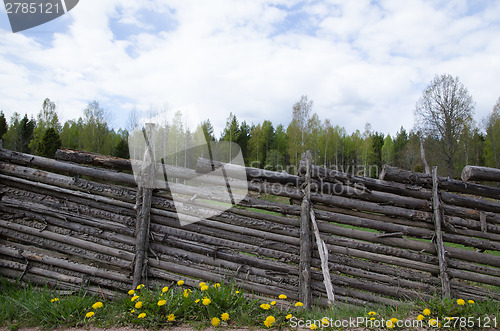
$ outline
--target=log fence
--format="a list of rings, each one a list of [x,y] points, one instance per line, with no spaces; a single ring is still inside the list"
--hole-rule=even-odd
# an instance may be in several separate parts
[[[170,175],[189,181],[202,174],[207,181],[225,186],[227,182],[209,174],[214,168],[239,166],[199,159],[196,169],[169,166],[156,162],[152,142],[150,148],[142,159],[143,180],[138,183],[133,174],[131,161],[78,151],[58,150],[56,160],[0,149],[0,275],[7,278],[49,285],[71,290],[82,288],[108,297],[115,296],[140,283],[150,286],[169,284],[181,279],[193,287],[201,280],[213,282],[234,281],[243,288],[258,295],[275,297],[282,293],[294,300],[302,300],[306,306],[337,304],[368,305],[379,304],[398,305],[405,300],[427,299],[435,295],[478,300],[500,300],[500,192],[497,187],[438,177],[434,168],[432,175],[420,174],[385,166],[379,179],[354,176],[312,165],[308,153],[304,156],[296,175],[245,167],[248,182],[231,181],[231,187],[247,187],[250,193],[234,207],[220,200],[212,187],[193,187],[182,183],[162,183],[164,189],[155,189],[153,175],[168,168]],[[186,219],[201,220],[184,226],[179,223],[179,213]],[[182,193],[174,200],[168,186]],[[264,200],[263,195],[275,198]]]

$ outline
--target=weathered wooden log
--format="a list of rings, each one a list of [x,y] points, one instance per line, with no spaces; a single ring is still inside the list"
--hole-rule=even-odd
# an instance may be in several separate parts
[[[173,238],[164,244],[151,243],[151,247],[155,252],[160,253],[159,259],[163,261],[175,261],[182,258],[183,263],[190,264],[197,264],[201,266],[211,266],[227,270],[231,270],[236,275],[254,275],[275,282],[291,284],[297,284],[297,271],[294,275],[288,272],[290,268],[287,264],[248,256],[222,251],[213,256],[211,248],[204,245],[199,245],[182,240]]]
[[[215,245],[214,250],[210,253],[216,256],[221,251],[231,250],[255,254],[290,263],[298,263],[299,261],[298,255],[269,248],[258,245],[249,244],[227,239],[217,231],[212,231],[212,233],[200,233],[187,231],[184,227],[180,228],[176,228],[152,223],[151,226],[152,231],[152,236],[158,238],[166,238],[161,241],[168,240],[171,236],[197,243],[204,244]],[[228,236],[231,239],[238,239],[233,237]],[[257,244],[259,243],[254,241],[253,244]]]
[[[439,177],[439,183],[441,188],[448,191],[469,194],[497,199],[498,200],[500,196],[500,188],[477,184],[473,183],[469,183],[444,177]],[[425,174],[413,172],[390,166],[384,165],[381,173],[380,174],[380,180],[389,181],[413,185],[419,185],[431,189],[432,187],[432,176]]]
[[[41,231],[38,229],[6,221],[0,219],[0,232],[6,236],[22,240],[25,242],[37,242],[44,243],[44,247],[51,247],[48,241],[55,243],[61,243],[61,245],[52,245],[53,248],[58,251],[70,251],[67,245],[75,247],[78,249],[71,249],[72,254],[76,255],[80,254],[84,256],[92,256],[92,254],[85,254],[90,251],[96,253],[100,256],[104,254],[112,257],[105,262],[124,268],[130,268],[130,263],[133,258],[133,254],[122,250],[115,249],[94,243],[47,231]],[[36,240],[35,238],[43,239],[41,240]]]
[[[64,198],[70,196],[77,198],[81,198],[95,201],[103,204],[107,204],[133,209],[133,204],[122,201],[101,196],[97,195],[89,194],[83,192],[66,189],[55,186],[45,184],[31,181],[15,177],[8,176],[0,174],[0,182],[6,185],[16,187],[22,189],[28,187],[32,187],[29,189],[43,194],[59,197],[57,198]]]
[[[466,219],[459,217],[445,215],[445,223],[444,228],[448,233],[472,237],[476,237],[496,241],[500,241],[500,226],[485,223],[483,226],[487,231],[481,231],[481,223],[471,219]],[[314,206],[316,210],[322,210],[334,213],[331,215],[341,214],[370,219],[392,224],[392,223],[396,224],[409,226],[415,229],[415,227],[433,230],[434,226],[431,219],[423,221],[408,220],[403,218],[391,217],[353,210],[349,210],[338,207],[334,207],[321,204],[315,204]],[[328,215],[324,217],[320,218],[327,221],[329,220]],[[484,218],[486,219],[486,214],[484,214]]]
[[[128,159],[119,158],[90,152],[68,149],[64,148],[62,149],[58,149],[55,154],[55,160],[65,161],[82,164],[87,164],[101,167],[109,169],[126,170],[131,171],[132,169],[131,161]]]
[[[149,262],[150,267],[148,268],[154,267],[170,271],[170,272],[185,275],[187,276],[214,282],[220,282],[224,280],[220,273],[214,273],[204,269],[199,269],[192,265],[184,265],[178,261],[174,262],[169,262],[161,260],[151,259]],[[246,281],[243,279],[238,279],[238,284],[247,291],[254,291],[263,294],[275,297],[277,293],[282,293],[292,298],[298,299],[297,294],[290,290],[290,287],[274,285],[267,285]]]
[[[312,153],[311,151],[307,151],[304,156],[307,169],[304,182],[304,195],[301,207],[300,232],[300,251],[299,274],[299,299],[304,305],[305,309],[310,309],[312,305],[311,276],[312,243],[311,222],[310,216],[311,208],[311,175]]]
[[[378,294],[393,297],[391,298],[408,299],[423,299],[425,298],[430,299],[432,295],[426,294],[421,292],[403,288],[399,286],[388,285],[380,282],[376,282],[361,278],[355,277],[351,277],[337,274],[332,278],[332,282],[336,290],[339,288],[355,289],[353,290],[367,291],[376,295]],[[315,281],[322,281],[321,273],[317,271],[312,271],[312,277]],[[316,289],[320,288],[325,294],[326,292],[323,282],[320,286],[317,282]]]
[[[402,287],[420,291],[431,295],[437,291],[436,286],[431,285],[428,281],[429,277],[423,278],[419,281],[410,280],[400,277],[394,277],[398,275],[389,276],[389,275],[373,272],[358,268],[348,266],[348,265],[329,262],[329,266],[332,273],[339,273],[349,275],[357,278],[370,280],[376,282],[381,282],[398,288]],[[317,259],[314,259],[313,267],[318,267],[318,263]],[[332,277],[338,277],[336,275]]]
[[[373,294],[366,292],[354,290],[347,287],[341,286],[335,286],[334,289],[336,293],[339,293],[338,298],[340,300],[344,297],[344,302],[355,303],[360,304],[365,307],[371,303],[389,306],[398,306],[402,304],[401,302],[396,300]],[[324,288],[324,284],[318,281],[313,281],[311,285],[313,290],[313,294],[317,296],[322,295],[323,297],[326,293]]]
[[[386,232],[387,233],[401,233],[405,236],[412,236],[418,238],[430,239],[434,236],[434,231],[427,229],[396,224],[393,224],[382,221],[370,219],[371,215],[365,213],[363,217],[359,217],[324,211],[318,211],[316,212],[318,219],[325,220],[326,221],[367,228]],[[448,242],[456,243],[488,250],[500,250],[500,242],[487,241],[455,234],[443,233],[443,238]],[[482,237],[488,237],[485,239],[496,240],[500,239],[500,235],[492,234],[488,236],[483,234]],[[475,234],[479,234],[481,233],[473,232]]]
[[[432,171],[433,185],[433,206],[434,212],[435,234],[435,240],[436,250],[439,261],[440,277],[441,281],[442,297],[445,298],[449,298],[451,295],[450,281],[449,280],[447,259],[445,255],[445,251],[442,234],[441,225],[443,221],[443,212],[441,208],[441,203],[440,201],[438,183],[437,168],[438,167],[434,166]]]
[[[291,185],[297,187],[301,185],[304,180],[298,176],[289,174],[285,172],[278,172],[262,169],[249,167],[245,167],[238,165],[214,161],[204,158],[198,158],[197,162],[196,173],[207,174],[213,171],[213,169],[217,169],[224,167],[232,172],[245,172],[247,177],[248,181],[252,181],[254,179],[260,181],[264,181],[272,183],[280,183],[284,185]]]
[[[82,290],[82,286],[79,284],[74,284],[62,281],[48,277],[44,275],[38,275],[27,273],[22,277],[22,281],[28,284],[37,284],[43,286],[49,286],[53,288],[59,289],[63,289],[72,290],[76,293]],[[112,299],[118,297],[119,295],[117,292],[96,286],[88,286],[83,288],[90,293]],[[4,268],[0,268],[0,275],[5,276],[12,279],[19,279],[23,275],[22,271],[13,270]]]
[[[185,226],[181,226],[178,220],[169,216],[164,214],[160,215],[155,214],[155,210],[153,208],[152,222],[170,227],[179,230],[190,231],[189,236],[194,236],[198,239],[199,238],[196,234],[207,238],[207,242],[212,236],[217,238],[214,240],[228,240],[235,241],[238,243],[254,245],[266,249],[270,249],[278,252],[275,254],[290,253],[288,254],[298,255],[298,248],[297,244],[291,244],[278,241],[261,236],[240,232],[241,228],[239,227],[234,227],[230,228],[225,226],[222,228],[216,227],[219,225],[217,222],[211,223],[204,221]],[[169,231],[163,228],[164,235],[168,235]],[[285,254],[280,258],[285,259],[288,255]]]
[[[85,192],[112,198],[129,202],[135,202],[136,190],[120,186],[99,183],[75,177],[71,177],[32,168],[30,168],[10,163],[0,162],[0,171],[2,174],[42,183],[67,189]]]
[[[0,159],[6,161],[25,166],[32,166],[39,167],[43,169],[47,169],[52,171],[65,172],[81,176],[86,176],[130,185],[134,187],[137,186],[135,179],[133,175],[96,168],[69,163],[32,155],[2,149],[0,152]]]
[[[31,246],[24,245],[4,240],[0,240],[0,253],[8,256],[17,257],[30,261],[34,261],[52,266],[71,270],[98,278],[108,279],[128,284],[132,283],[131,277],[115,271],[107,269],[103,269],[87,264],[83,264],[70,260],[64,255]]]
[[[86,215],[73,216],[73,214],[42,204],[34,203],[30,201],[13,199],[7,196],[3,196],[0,206],[0,209],[11,214],[21,214],[30,218],[51,224],[56,226],[63,227],[76,231],[80,231],[89,234],[99,236],[106,239],[111,239],[116,242],[129,245],[133,245],[133,229],[125,227],[120,224],[112,223],[105,220],[86,216]]]
[[[493,181],[500,182],[500,169],[478,166],[474,166],[468,165],[464,167],[462,172],[461,177],[463,181]]]
[[[332,254],[329,254],[329,260],[333,265],[337,265],[354,268],[362,271],[371,272],[384,276],[388,276],[395,280],[400,279],[406,279],[418,283],[425,283],[429,285],[436,286],[440,284],[436,277],[429,277],[429,273],[420,271],[412,268],[412,269],[396,266],[385,263],[373,261],[366,259],[357,258],[355,255],[347,255],[336,253]],[[390,261],[383,260],[389,263],[394,262],[397,264],[394,260]]]
[[[459,278],[465,280],[486,284],[497,286],[500,286],[500,277],[496,276],[485,275],[457,269],[447,268],[447,272],[450,277]]]

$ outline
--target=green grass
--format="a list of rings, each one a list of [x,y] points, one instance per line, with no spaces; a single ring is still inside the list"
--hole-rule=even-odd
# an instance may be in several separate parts
[[[167,289],[157,288],[153,289],[141,288],[114,300],[104,300],[97,296],[90,295],[83,291],[69,295],[63,295],[59,292],[47,287],[22,286],[0,278],[0,326],[14,330],[20,327],[38,327],[49,328],[97,326],[102,327],[136,326],[151,329],[167,328],[171,326],[187,324],[197,329],[210,326],[213,318],[222,319],[222,313],[228,313],[229,321],[220,321],[220,327],[254,327],[265,328],[264,323],[265,319],[273,318],[272,328],[292,327],[292,320],[318,324],[325,318],[331,321],[346,321],[359,318],[365,322],[371,318],[380,321],[395,318],[402,320],[416,319],[427,308],[430,312],[423,322],[428,323],[430,319],[435,318],[441,321],[448,316],[467,318],[471,316],[489,318],[492,324],[495,317],[498,328],[499,320],[500,302],[490,301],[468,303],[466,297],[462,306],[455,300],[442,300],[438,298],[425,302],[407,302],[398,307],[383,306],[357,307],[341,304],[328,309],[314,308],[308,311],[300,307],[295,307],[296,302],[287,299],[279,300],[278,295],[265,299],[254,299],[234,284],[208,284],[202,291],[200,287],[190,288],[182,284],[176,284]],[[97,302],[102,302],[102,307],[92,307]],[[327,329],[338,329],[331,325]],[[209,297],[210,302],[202,302]],[[92,312],[93,316],[85,317]]]

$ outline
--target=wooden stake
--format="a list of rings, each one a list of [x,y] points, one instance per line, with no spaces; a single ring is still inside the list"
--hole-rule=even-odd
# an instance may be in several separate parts
[[[446,258],[446,253],[443,241],[441,225],[443,221],[443,212],[441,208],[441,204],[439,198],[438,178],[437,173],[437,168],[438,167],[434,166],[432,171],[433,185],[433,206],[434,212],[435,234],[435,243],[438,257],[439,261],[439,265],[440,275],[442,287],[442,294],[443,298],[448,298],[451,296],[451,292],[449,276],[447,270],[448,268]]]
[[[138,195],[138,200],[136,205],[137,211],[136,236],[136,251],[133,278],[133,286],[134,288],[141,284],[146,282],[147,278],[147,254],[149,247],[149,234],[152,194],[155,170],[155,163],[154,154],[155,150],[154,143],[154,124],[148,122],[146,125],[145,135],[147,146],[142,166],[139,187],[139,191],[143,193]]]
[[[312,242],[310,220],[310,195],[311,197],[310,190],[311,170],[312,156],[311,151],[307,151],[305,155],[307,169],[304,184],[304,194],[301,207],[300,247],[299,279],[299,299],[303,304],[305,309],[310,309],[312,305],[311,274],[312,246]]]

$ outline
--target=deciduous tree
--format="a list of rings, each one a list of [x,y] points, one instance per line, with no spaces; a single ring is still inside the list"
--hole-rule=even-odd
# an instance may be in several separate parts
[[[463,143],[463,135],[467,128],[471,126],[473,113],[475,104],[466,87],[459,81],[458,77],[453,77],[447,74],[443,74],[435,77],[431,83],[425,90],[422,97],[418,101],[415,108],[416,128],[427,137],[433,138],[439,141],[443,158],[447,166],[447,171],[449,176],[453,176],[454,172],[454,163],[461,143]]]

